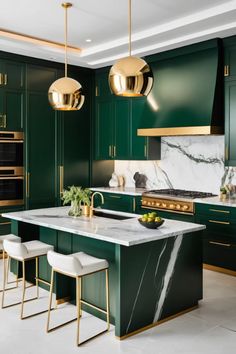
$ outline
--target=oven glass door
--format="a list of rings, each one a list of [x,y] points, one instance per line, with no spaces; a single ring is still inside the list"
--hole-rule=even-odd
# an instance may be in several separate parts
[[[23,166],[23,143],[19,141],[5,141],[1,140],[0,143],[0,166]]]
[[[23,177],[21,176],[16,176],[12,177],[0,177],[0,206],[17,205],[22,205],[23,203]]]

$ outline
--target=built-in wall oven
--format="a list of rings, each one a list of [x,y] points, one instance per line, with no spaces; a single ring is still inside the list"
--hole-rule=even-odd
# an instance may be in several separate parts
[[[7,206],[22,205],[24,204],[23,197],[24,171],[23,170],[23,132],[12,132],[2,131],[0,134],[0,207]]]

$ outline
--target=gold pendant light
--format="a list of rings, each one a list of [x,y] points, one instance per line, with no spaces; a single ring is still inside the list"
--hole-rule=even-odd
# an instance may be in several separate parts
[[[153,75],[151,70],[148,64],[142,59],[131,55],[131,0],[127,0],[129,1],[129,15],[128,19],[129,35],[129,56],[119,60],[111,67],[109,75],[109,84],[112,91],[115,95],[120,96],[132,97],[141,96],[147,96],[150,92],[152,88],[153,84]]]
[[[73,6],[71,3],[62,3],[62,6],[65,10],[65,76],[53,82],[49,89],[48,94],[49,101],[52,108],[56,110],[69,111],[79,110],[82,106],[84,102],[85,97],[82,93],[82,88],[81,84],[77,81],[71,78],[67,77],[67,66],[68,62],[67,53],[67,40],[68,34],[67,36],[68,31],[67,20],[67,9]]]

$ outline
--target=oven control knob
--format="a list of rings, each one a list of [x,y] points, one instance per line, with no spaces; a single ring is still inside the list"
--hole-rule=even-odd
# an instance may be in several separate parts
[[[147,201],[145,200],[141,203],[145,205],[146,203],[147,205]]]
[[[169,207],[171,209],[175,209],[175,205],[174,204],[170,204]]]
[[[167,206],[166,203],[162,203],[162,207],[165,208]]]
[[[155,204],[157,207],[161,205],[159,204],[161,203],[157,202]]]
[[[177,208],[179,210],[181,207],[180,203],[179,205],[178,203],[176,206],[176,210]]]
[[[151,202],[147,202],[148,205],[151,205]]]
[[[183,205],[183,210],[188,210],[190,208],[186,205]]]
[[[154,206],[155,204],[155,202],[152,202],[151,205]]]

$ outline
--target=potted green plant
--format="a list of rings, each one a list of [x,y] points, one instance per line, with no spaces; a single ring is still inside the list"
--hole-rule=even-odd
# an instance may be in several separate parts
[[[224,186],[220,188],[220,200],[222,201],[226,200],[227,194],[227,188]]]
[[[63,205],[66,205],[71,204],[71,207],[68,214],[71,216],[80,216],[81,214],[85,215],[89,215],[89,208],[91,203],[90,199],[92,192],[87,188],[83,189],[82,187],[72,185],[74,186],[69,186],[67,190],[64,190],[62,195],[61,198],[63,201]]]

